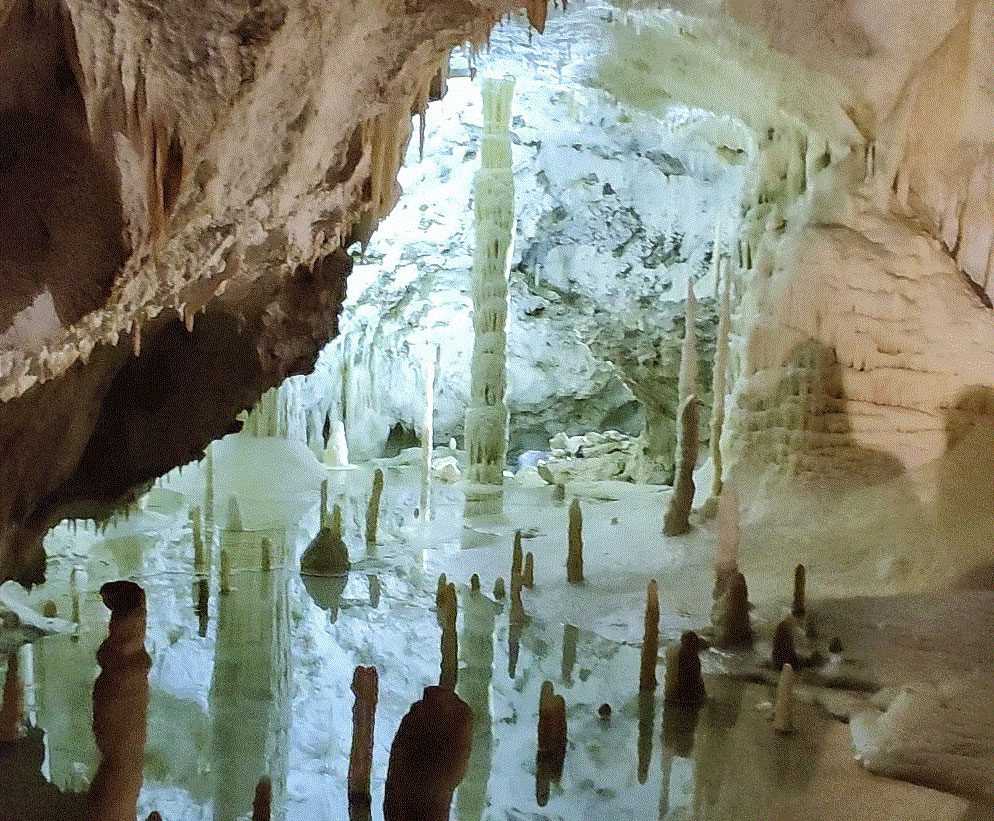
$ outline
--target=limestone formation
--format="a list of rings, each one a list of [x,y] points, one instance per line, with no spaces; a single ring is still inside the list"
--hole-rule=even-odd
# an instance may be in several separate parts
[[[644,634],[641,652],[640,673],[640,690],[645,691],[654,690],[657,684],[655,672],[658,657],[659,635],[659,624],[660,616],[657,584],[655,580],[651,580],[648,585],[644,622]]]
[[[145,650],[146,611],[144,590],[132,582],[117,581],[104,584],[99,591],[104,603],[111,612],[107,638],[98,649],[97,658],[101,671],[93,687],[93,729],[100,762],[87,796],[87,817],[104,821],[134,821],[138,797],[142,786],[149,692],[148,673],[152,662]]]
[[[381,469],[377,468],[374,473],[371,493],[366,512],[366,532],[365,537],[367,547],[375,546],[377,542],[380,504],[384,485],[384,475]]]
[[[448,587],[448,581],[445,573],[441,573],[438,578],[436,583],[435,604],[439,622],[440,624],[442,620],[442,612],[446,602]]]
[[[270,821],[272,812],[272,785],[271,780],[267,777],[263,777],[259,781],[256,787],[252,807],[252,821]]]
[[[713,598],[718,599],[723,595],[731,579],[738,570],[738,556],[740,537],[738,493],[731,484],[725,486],[718,502],[718,541],[714,566],[715,580],[713,591]]]
[[[328,526],[328,519],[327,521],[329,496],[328,485],[328,480],[326,479],[321,482],[320,487],[319,516],[319,529]]]
[[[331,423],[326,445],[323,455],[323,461],[328,467],[343,468],[350,467],[349,450],[345,427],[341,420],[337,419]]]
[[[260,567],[263,572],[271,572],[273,559],[272,552],[272,543],[268,537],[263,537],[260,543]]]
[[[479,593],[481,589],[481,584],[480,579],[478,574],[474,573],[471,577],[470,582],[470,586],[471,592],[475,593]]]
[[[664,519],[663,532],[665,536],[675,536],[687,533],[690,529],[689,519],[692,508],[695,491],[693,473],[697,462],[699,431],[698,398],[692,394],[681,405],[678,412],[680,422],[679,427],[677,464],[674,487],[667,508]]]
[[[506,595],[505,581],[504,581],[503,577],[497,577],[494,584],[493,595],[494,599],[499,600],[503,600]]]
[[[440,352],[438,346],[433,346],[430,352],[423,359],[423,372],[425,396],[425,407],[422,423],[421,445],[422,453],[422,470],[420,496],[420,508],[426,521],[431,520],[431,498],[432,456],[434,448],[434,408],[435,380],[439,362]]]
[[[513,587],[515,578],[521,576],[523,569],[523,558],[522,537],[521,530],[516,530],[514,537],[512,555],[512,561],[510,579],[511,577]]]
[[[474,341],[471,371],[470,401],[466,414],[466,449],[469,455],[469,482],[484,485],[502,485],[507,445],[508,412],[506,402],[506,345],[507,289],[514,221],[514,183],[511,169],[510,114],[514,85],[513,78],[498,79],[488,78],[483,81],[484,128],[481,153],[482,164],[474,179],[474,206],[476,234],[472,279]]]
[[[58,617],[58,608],[56,602],[50,599],[44,602],[42,610],[42,614],[47,618],[54,618]]]
[[[232,562],[230,554],[227,548],[222,548],[220,554],[220,593],[224,595],[228,594],[233,590],[231,578],[232,572]]]
[[[584,578],[583,569],[583,546],[582,523],[582,513],[578,498],[573,498],[569,510],[568,545],[567,568],[567,579],[570,584],[577,584],[583,582]]]
[[[441,642],[441,656],[439,686],[455,691],[458,679],[458,635],[456,627],[457,621],[457,597],[454,583],[449,583],[445,589],[442,604],[440,608],[440,617],[442,629]]]
[[[440,687],[427,687],[422,699],[414,704],[402,720],[391,745],[383,806],[384,821],[448,821],[453,792],[465,775],[471,750],[473,717],[470,708],[453,691]]]
[[[721,293],[716,347],[712,372],[712,403],[709,446],[711,458],[712,480],[708,505],[710,509],[714,507],[723,490],[723,465],[721,445],[725,413],[725,400],[727,389],[727,377],[729,365],[731,321],[731,273],[729,264],[722,265],[719,257],[717,243],[714,251],[716,276],[721,279]]]
[[[796,618],[803,618],[805,614],[805,597],[806,575],[805,566],[802,564],[798,564],[795,569],[791,613]]]
[[[350,569],[348,550],[342,538],[342,512],[340,506],[336,504],[333,509],[331,520],[328,526],[321,529],[301,556],[301,573],[308,576],[327,577],[344,576]]]
[[[209,571],[207,556],[202,536],[201,513],[199,507],[192,507],[189,512],[189,516],[191,525],[194,555],[194,572],[198,574],[203,574]]]
[[[697,321],[697,302],[692,280],[688,280],[685,308],[683,341],[681,351],[680,366],[678,376],[678,404],[683,405],[690,396],[697,396],[698,361],[696,321]],[[682,433],[678,427],[678,434]]]
[[[749,613],[749,605],[747,584],[744,575],[735,571],[722,596],[714,603],[712,610],[712,622],[715,632],[715,640],[718,647],[728,648],[752,644],[752,631]]]
[[[800,667],[799,658],[796,651],[794,637],[795,623],[793,619],[789,617],[784,619],[776,626],[772,641],[771,660],[775,669],[779,670],[787,663],[795,670]]]
[[[649,765],[652,757],[653,737],[655,726],[655,689],[640,689],[638,696],[637,777],[640,784],[645,784],[648,778]]]
[[[702,676],[699,655],[701,645],[699,637],[692,631],[686,631],[681,636],[679,646],[671,645],[667,650],[667,660],[665,700],[692,707],[704,700],[706,694]]]
[[[532,552],[528,552],[525,557],[524,568],[522,578],[522,583],[526,588],[530,589],[534,588],[534,556]]]
[[[778,733],[787,734],[794,731],[793,718],[793,692],[795,675],[793,666],[789,663],[785,663],[782,668],[776,691],[774,708],[773,727]]]
[[[370,779],[372,767],[375,715],[378,698],[378,675],[376,667],[355,667],[351,688],[355,698],[353,709],[353,731],[348,776],[348,793],[350,805],[354,803],[369,805],[371,799]]]
[[[536,763],[536,795],[539,806],[545,806],[549,796],[549,786],[551,782],[556,782],[561,778],[565,759],[568,735],[565,702],[563,696],[556,694],[552,681],[544,681],[540,691],[539,712],[537,733],[538,737]]]
[[[233,495],[228,499],[228,514],[226,522],[226,529],[235,532],[242,532],[244,528],[241,515],[240,508],[237,497]]]

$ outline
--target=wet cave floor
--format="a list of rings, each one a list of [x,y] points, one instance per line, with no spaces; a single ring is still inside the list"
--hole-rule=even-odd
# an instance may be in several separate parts
[[[664,703],[661,684],[654,694],[639,695],[639,664],[646,582],[660,580],[661,646],[708,623],[714,526],[701,526],[689,537],[668,541],[658,535],[664,489],[602,484],[576,487],[584,512],[586,582],[572,587],[565,578],[567,500],[554,502],[548,486],[513,482],[506,486],[503,516],[463,520],[464,492],[456,485],[433,483],[430,522],[418,508],[420,467],[402,459],[381,461],[385,476],[378,545],[368,550],[362,536],[374,465],[327,470],[304,447],[281,440],[231,437],[214,445],[210,472],[202,461],[167,476],[128,514],[96,533],[93,523],[63,523],[47,537],[48,581],[29,594],[34,609],[52,600],[62,618],[73,619],[73,589],[78,590],[78,633],[45,636],[14,651],[23,685],[25,735],[1,746],[0,819],[69,818],[100,763],[91,726],[97,648],[107,635],[107,612],[97,591],[107,579],[132,579],[145,589],[148,605],[146,647],[151,658],[147,744],[132,754],[144,763],[138,818],[157,810],[166,821],[250,818],[256,782],[265,774],[273,781],[273,818],[327,821],[349,818],[346,780],[352,732],[352,672],[357,665],[374,665],[380,674],[372,776],[372,818],[381,818],[390,744],[405,713],[439,677],[441,632],[435,606],[436,577],[443,572],[457,585],[459,665],[457,693],[473,710],[473,742],[468,769],[451,802],[452,819],[605,819],[981,819],[989,808],[952,794],[869,774],[853,759],[848,726],[831,715],[842,701],[869,697],[869,692],[834,690],[830,699],[800,690],[792,736],[773,733],[768,712],[776,680],[756,661],[766,651],[760,628],[756,652],[743,660],[711,649],[701,654],[709,699],[697,710]],[[329,504],[341,504],[352,569],[344,579],[301,579],[298,558],[318,530],[320,482],[329,479]],[[567,702],[568,744],[562,776],[539,802],[536,779],[536,731],[540,687],[548,679]],[[512,534],[519,528],[535,561],[535,587],[522,593],[528,621],[520,630],[510,623],[508,602],[491,595],[498,574],[509,580]],[[786,577],[756,584],[754,620],[775,622],[788,590]],[[847,675],[880,687],[899,682],[881,651],[877,667],[856,658]],[[195,575],[189,509],[201,509],[211,572]],[[831,626],[847,645],[857,640],[859,607]],[[231,591],[221,595],[218,569],[221,548],[232,557]],[[261,570],[262,538],[273,544],[272,570]],[[468,589],[473,572],[481,577],[481,592]],[[611,705],[610,720],[597,714],[603,704]],[[867,621],[882,621],[864,602]],[[656,676],[665,676],[662,651]]]

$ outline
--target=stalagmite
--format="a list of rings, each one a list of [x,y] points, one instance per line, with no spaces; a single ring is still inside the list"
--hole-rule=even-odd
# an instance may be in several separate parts
[[[471,366],[471,389],[465,424],[466,449],[469,457],[468,479],[471,483],[494,486],[502,484],[507,449],[508,411],[505,399],[506,381],[506,325],[508,301],[507,290],[514,221],[514,185],[511,167],[511,147],[509,126],[514,80],[510,77],[502,79],[486,78],[483,84],[484,130],[481,149],[482,163],[474,181],[475,244],[472,279],[474,342]]]
[[[260,552],[261,570],[264,572],[269,572],[272,568],[272,544],[268,537],[263,537],[260,544]]]
[[[515,532],[512,553],[512,563],[511,572],[512,588],[514,584],[514,579],[522,574],[523,561],[522,535],[520,530]]]
[[[143,780],[143,762],[146,738],[149,691],[148,677],[151,661],[145,650],[146,610],[144,591],[132,582],[116,581],[102,585],[100,592],[103,602],[111,612],[107,638],[96,653],[101,671],[93,687],[93,732],[101,758],[87,796],[87,820],[96,821],[135,821],[137,802]]]
[[[50,599],[44,602],[42,610],[42,614],[47,618],[54,618],[58,617],[58,608],[56,602]]]
[[[70,598],[71,620],[75,625],[80,625],[81,621],[80,606],[80,597],[78,585],[78,568],[74,567],[70,572],[69,579],[69,592]]]
[[[780,669],[787,663],[794,669],[799,668],[799,660],[795,649],[794,636],[794,620],[789,617],[780,622],[775,630],[772,642],[771,660],[775,669]]]
[[[776,691],[774,710],[773,729],[779,733],[785,734],[793,732],[793,691],[795,675],[793,666],[786,662],[782,668]]]
[[[577,657],[577,649],[579,637],[579,629],[574,625],[564,623],[561,668],[561,677],[564,684],[572,684],[573,670],[575,666]]]
[[[522,583],[526,588],[531,589],[534,587],[534,555],[530,552],[528,552],[525,557],[524,571],[522,577]]]
[[[752,644],[752,632],[749,611],[748,591],[745,578],[741,573],[735,572],[724,593],[715,603],[712,609],[712,621],[715,631],[717,645],[724,648]]]
[[[366,533],[365,537],[367,547],[373,547],[377,542],[377,535],[380,504],[384,483],[384,475],[382,470],[378,468],[374,471],[371,496],[368,503],[366,515]]]
[[[638,729],[637,752],[638,756],[637,775],[639,784],[645,784],[648,778],[648,772],[652,755],[653,735],[655,716],[655,689],[643,689],[639,691],[638,702]]]
[[[659,624],[660,617],[657,581],[651,580],[648,585],[646,605],[644,619],[644,634],[641,652],[640,675],[640,691],[653,690],[657,684],[655,671],[658,658]]]
[[[805,596],[806,574],[805,566],[802,564],[798,564],[795,569],[792,606],[791,613],[797,618],[803,618],[805,611]]]
[[[473,716],[470,707],[450,690],[439,687],[429,687],[424,690],[423,698],[414,704],[402,720],[391,745],[383,808],[384,821],[448,821],[453,792],[465,775],[471,751]]]
[[[342,576],[348,573],[350,566],[348,551],[342,537],[342,511],[337,503],[333,508],[331,519],[328,526],[321,529],[301,556],[301,574],[306,575],[324,577]]]
[[[264,776],[259,781],[256,787],[252,807],[252,821],[270,821],[272,810],[272,784],[270,779]]]
[[[199,507],[192,507],[189,512],[189,516],[191,524],[194,554],[194,573],[201,574],[208,572],[208,566],[207,555],[203,540],[201,520],[201,513]]]
[[[320,483],[320,496],[319,519],[319,528],[324,528],[328,526],[327,514],[328,510],[328,480],[326,479]]]
[[[236,495],[229,496],[228,505],[227,530],[239,532],[243,531],[243,525],[238,501]]]
[[[434,446],[433,429],[435,381],[440,355],[440,349],[437,345],[432,347],[430,354],[425,357],[423,367],[425,387],[425,407],[422,423],[422,470],[420,500],[420,507],[425,521],[431,521],[431,492],[432,458]]]
[[[341,420],[337,419],[330,423],[327,440],[323,455],[323,461],[328,467],[346,468],[350,466],[348,442],[345,427]]]
[[[198,618],[198,634],[202,637],[206,637],[209,620],[209,597],[210,587],[209,580],[205,577],[199,577],[194,584],[195,601],[194,606],[194,610]]]
[[[375,667],[366,667],[360,666],[355,668],[351,688],[355,698],[353,709],[353,733],[348,775],[348,793],[350,805],[355,803],[368,805],[371,801],[370,781],[372,765],[375,719],[375,713],[378,700],[378,673]]]
[[[540,694],[537,736],[536,777],[536,795],[539,806],[545,806],[548,800],[550,782],[558,781],[562,776],[568,736],[565,702],[563,696],[555,694],[553,683],[549,680],[542,683]]]
[[[704,700],[706,694],[702,677],[700,660],[698,654],[701,648],[700,638],[692,631],[686,631],[681,636],[679,647],[672,645],[667,648],[667,664],[664,695],[666,700],[686,705],[695,705]]]
[[[737,564],[740,538],[739,513],[739,502],[737,492],[733,486],[727,485],[718,500],[718,541],[714,566],[715,580],[713,591],[713,598],[718,599],[723,595],[730,581],[738,570]]]
[[[0,708],[0,742],[5,744],[13,742],[21,738],[24,732],[24,699],[23,684],[20,676],[17,652],[7,653],[7,666]]]
[[[675,536],[687,533],[690,529],[689,517],[692,508],[695,491],[693,475],[697,459],[699,434],[698,399],[694,394],[684,400],[678,411],[679,425],[678,450],[675,482],[664,519],[663,533],[667,536]]]
[[[503,600],[506,595],[505,583],[503,577],[497,577],[494,584],[493,595],[496,600]]]
[[[688,280],[685,313],[684,335],[681,351],[681,358],[678,379],[678,402],[681,406],[688,398],[697,393],[698,360],[696,332],[696,323],[697,303],[692,280]]]
[[[479,593],[481,589],[480,579],[478,574],[474,573],[471,577],[470,582],[470,586],[471,592],[475,593]]]
[[[220,555],[220,594],[228,594],[232,591],[231,580],[231,558],[227,548],[222,548]]]
[[[452,582],[445,587],[440,613],[442,625],[441,646],[441,657],[439,686],[452,690],[456,688],[458,676],[458,635],[456,627],[457,619],[457,599],[455,586]]]
[[[442,620],[442,610],[446,601],[448,582],[447,577],[445,573],[441,573],[438,578],[436,585],[435,603],[439,624]]]
[[[584,581],[583,563],[582,513],[578,499],[574,498],[569,509],[568,546],[567,569],[567,578],[569,583],[574,584],[580,583]]]
[[[729,359],[731,277],[728,264],[723,265],[719,263],[717,269],[719,274],[724,271],[719,312],[716,347],[712,373],[712,408],[709,445],[712,465],[712,477],[708,509],[713,509],[723,490],[723,466],[721,448],[721,438],[723,430],[725,411],[725,398],[727,390],[727,375]]]

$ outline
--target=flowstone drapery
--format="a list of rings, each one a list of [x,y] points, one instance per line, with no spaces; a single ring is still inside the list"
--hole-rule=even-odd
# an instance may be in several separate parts
[[[509,123],[514,80],[487,78],[483,83],[484,130],[481,154],[481,167],[474,179],[476,244],[473,263],[472,282],[474,341],[471,369],[471,397],[466,416],[466,446],[469,456],[469,483],[479,485],[501,486],[507,450],[508,412],[505,399],[506,383],[506,350],[507,286],[512,245],[514,216],[514,190]]]

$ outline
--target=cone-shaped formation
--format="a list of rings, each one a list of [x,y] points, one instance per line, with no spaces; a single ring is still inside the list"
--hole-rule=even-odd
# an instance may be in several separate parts
[[[696,331],[697,300],[692,280],[688,280],[685,308],[685,323],[680,365],[678,376],[678,400],[681,405],[691,396],[697,393],[698,361]]]
[[[515,531],[512,553],[512,562],[511,573],[512,585],[515,577],[521,575],[523,570],[523,556],[522,539],[521,530]]]
[[[540,692],[536,768],[536,795],[539,806],[545,806],[549,796],[549,784],[560,779],[563,771],[568,735],[565,702],[563,696],[555,694],[553,683],[549,681],[544,681]]]
[[[712,598],[717,599],[723,595],[731,579],[738,570],[737,564],[740,540],[739,509],[738,493],[732,485],[727,485],[718,500],[718,541],[714,566],[715,582]]]
[[[574,498],[569,509],[568,547],[567,566],[567,578],[569,583],[574,584],[584,581],[583,564],[582,513],[578,499]]]
[[[118,581],[104,584],[100,591],[104,603],[111,612],[107,638],[98,649],[97,660],[101,670],[93,689],[93,732],[101,760],[87,796],[87,818],[105,821],[135,821],[138,796],[142,785],[149,691],[148,673],[152,662],[145,650],[146,612],[144,591],[132,582]]]
[[[534,557],[532,553],[528,552],[525,557],[524,568],[522,579],[523,585],[529,589],[534,588]]]
[[[514,78],[488,79],[483,82],[484,133],[481,155],[482,164],[474,179],[474,204],[476,239],[472,276],[474,340],[471,367],[470,399],[465,422],[465,442],[469,460],[468,479],[473,484],[502,485],[507,448],[508,412],[506,401],[506,348],[507,286],[514,229],[514,182],[512,170],[509,124]]]
[[[710,426],[710,439],[709,443],[712,465],[712,481],[710,493],[711,499],[717,499],[723,493],[723,465],[721,444],[725,412],[725,398],[727,387],[727,372],[729,359],[731,275],[728,265],[722,265],[719,255],[717,230],[716,226],[716,241],[713,253],[715,264],[716,277],[722,280],[722,284],[716,345],[712,374],[712,392],[713,402]]]
[[[683,401],[678,411],[679,428],[678,447],[674,488],[665,513],[663,531],[665,536],[675,536],[687,533],[691,529],[689,520],[695,493],[695,485],[693,475],[697,460],[699,440],[699,403],[696,395],[692,395]]]
[[[687,631],[682,634],[679,646],[672,645],[667,648],[667,660],[665,700],[686,705],[699,704],[706,696],[701,670],[699,655],[701,647],[700,639],[694,631]]]
[[[229,496],[228,505],[227,530],[239,532],[244,530],[239,504],[236,496]]]
[[[264,776],[259,781],[256,787],[252,807],[252,821],[270,821],[271,817],[272,793],[272,784],[269,778]]]
[[[503,600],[506,595],[505,582],[503,577],[498,577],[495,581],[493,591],[493,595],[496,600]]]
[[[791,611],[792,615],[798,618],[802,618],[805,614],[805,600],[806,572],[804,564],[798,564],[795,569],[792,607]]]
[[[220,555],[220,594],[226,594],[230,593],[232,589],[231,574],[231,558],[228,549],[222,548]]]
[[[658,596],[658,586],[656,580],[651,580],[648,585],[644,622],[644,634],[641,654],[640,675],[640,690],[646,691],[654,689],[657,684],[655,672],[658,656],[659,628],[660,614]]]
[[[792,618],[786,618],[779,623],[775,630],[772,643],[772,664],[777,669],[782,669],[783,665],[788,664],[795,670],[799,668],[799,660],[795,649],[794,636],[794,622]]]
[[[366,533],[365,537],[367,546],[374,546],[377,542],[379,513],[381,498],[384,486],[384,475],[382,470],[378,468],[374,472],[371,496],[368,503],[366,515]]]
[[[465,775],[472,746],[472,710],[453,691],[439,687],[429,687],[424,690],[423,698],[414,704],[403,719],[391,746],[383,807],[384,821],[448,821],[453,792]]]
[[[355,698],[353,709],[353,732],[348,777],[348,792],[350,805],[354,803],[369,804],[371,800],[370,779],[371,775],[375,720],[375,712],[378,700],[378,674],[376,668],[359,666],[354,672],[351,688]]]
[[[329,527],[322,528],[301,557],[301,574],[306,575],[328,577],[346,575],[350,568],[348,550],[342,538],[342,514],[340,506],[335,504]]]
[[[439,608],[439,615],[442,626],[441,645],[441,657],[439,686],[452,690],[456,688],[458,676],[458,635],[456,627],[457,621],[457,597],[454,583],[449,583],[445,588]]]
[[[328,510],[328,480],[326,479],[321,482],[320,488],[319,517],[319,528],[325,528],[328,524],[327,514]]]
[[[3,701],[0,707],[0,743],[8,743],[16,741],[23,735],[24,699],[23,684],[20,677],[17,652],[7,654],[7,668],[3,688]]]
[[[793,692],[795,675],[793,666],[789,663],[783,665],[777,688],[774,709],[773,727],[776,732],[785,734],[793,732]]]
[[[260,554],[261,570],[264,572],[269,572],[272,568],[272,543],[268,537],[263,537],[260,544]]]
[[[725,648],[752,644],[752,632],[749,614],[748,587],[743,574],[735,571],[723,595],[715,603],[712,609],[712,621],[718,646]]]

